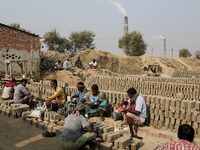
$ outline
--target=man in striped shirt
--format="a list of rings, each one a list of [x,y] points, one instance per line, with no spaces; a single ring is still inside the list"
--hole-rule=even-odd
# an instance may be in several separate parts
[[[191,143],[194,139],[194,130],[191,126],[187,124],[184,124],[180,126],[178,130],[178,135],[177,133],[179,140],[180,141],[172,141],[168,142],[161,146],[156,149],[157,150],[200,150],[200,148],[196,145]]]

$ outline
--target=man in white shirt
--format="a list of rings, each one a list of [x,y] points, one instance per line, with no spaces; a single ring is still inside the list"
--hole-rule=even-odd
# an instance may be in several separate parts
[[[63,69],[70,70],[71,68],[71,66],[69,62],[69,58],[68,60],[67,58],[63,64]]]
[[[94,58],[92,63],[91,61],[89,64],[92,70],[93,69],[97,69],[98,64],[94,61],[96,60]]]
[[[145,122],[145,118],[147,117],[146,112],[146,106],[145,101],[142,97],[134,88],[129,88],[131,89],[128,89],[127,93],[130,99],[126,101],[119,105],[123,106],[122,105],[130,103],[130,108],[122,110],[124,111],[121,111],[126,113],[127,122],[123,123],[124,124],[128,124],[130,129],[131,136],[140,139],[142,139],[142,137],[138,137],[137,135],[134,135],[133,129],[132,125],[140,126],[141,125]]]

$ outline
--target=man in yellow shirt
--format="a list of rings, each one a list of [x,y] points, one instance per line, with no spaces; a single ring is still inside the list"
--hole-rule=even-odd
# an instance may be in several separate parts
[[[65,102],[66,101],[64,92],[62,88],[58,87],[57,82],[57,80],[51,80],[50,85],[51,83],[51,86],[54,90],[55,94],[54,92],[54,95],[51,96],[44,100],[42,101],[46,101],[48,106],[48,107],[52,106],[52,110],[55,111],[57,111],[59,106],[59,108],[62,108],[64,106]]]

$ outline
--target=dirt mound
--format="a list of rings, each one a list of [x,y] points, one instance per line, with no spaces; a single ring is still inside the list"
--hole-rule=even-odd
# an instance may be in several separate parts
[[[53,67],[54,63],[58,60],[59,60],[63,63],[66,58],[70,58],[71,62],[69,62],[73,65],[79,56],[84,66],[88,66],[88,63],[92,61],[92,59],[95,59],[98,64],[98,69],[107,69],[113,72],[114,72],[126,75],[141,75],[147,73],[142,70],[142,67],[154,64],[155,63],[159,63],[162,68],[162,73],[168,75],[172,76],[175,69],[176,70],[196,70],[200,69],[200,61],[195,58],[173,58],[163,57],[141,56],[119,56],[103,51],[92,50],[88,50],[82,51],[78,53],[74,53],[72,52],[68,54],[64,54],[56,52],[43,51],[42,50],[41,55],[48,64],[49,67]]]
[[[95,75],[110,76],[118,76],[119,74],[109,71],[111,70],[102,69],[94,71],[90,69],[80,70],[82,69],[77,68],[73,71],[71,71],[63,70],[58,72],[50,73],[46,73],[48,74],[44,75],[44,79],[49,80],[53,79],[57,79],[57,81],[62,82],[67,82],[68,84],[68,86],[74,86],[79,82],[83,82],[87,79],[85,78],[88,77],[91,75]]]

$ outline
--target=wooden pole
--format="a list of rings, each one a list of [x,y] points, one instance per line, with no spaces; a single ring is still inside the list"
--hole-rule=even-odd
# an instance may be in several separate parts
[[[171,48],[171,56],[173,59],[173,48]]]
[[[32,78],[33,72],[33,59],[32,61],[33,56],[33,52],[32,39],[31,42],[31,62],[30,60],[31,66],[31,70],[30,75]]]

